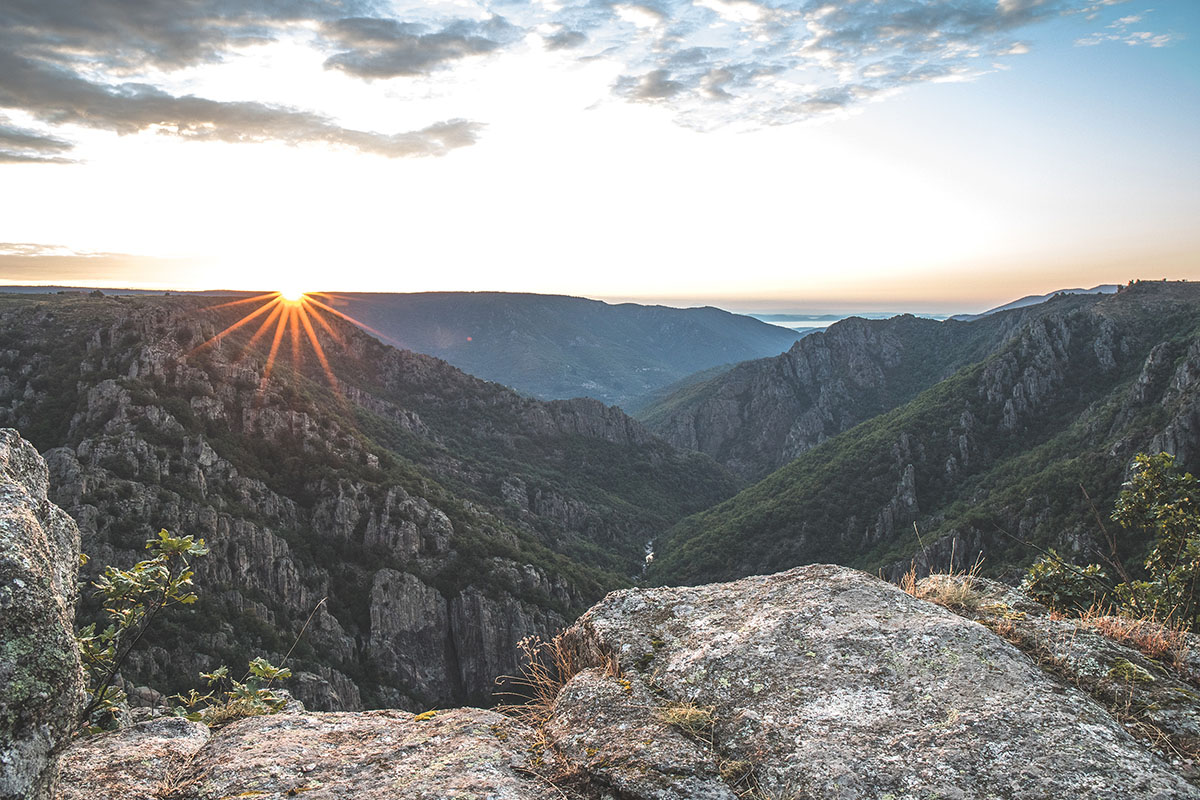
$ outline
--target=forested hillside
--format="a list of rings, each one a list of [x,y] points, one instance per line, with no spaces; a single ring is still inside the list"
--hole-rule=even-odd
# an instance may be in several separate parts
[[[335,318],[312,321],[312,331],[335,375],[332,383],[305,330],[257,333],[262,315],[213,342],[213,337],[256,308],[246,302],[220,307],[214,298],[0,295],[0,425],[15,427],[46,455],[54,497],[80,524],[91,571],[138,559],[143,542],[161,528],[205,538],[213,552],[198,562],[200,603],[167,619],[125,677],[168,691],[196,684],[197,671],[259,654],[282,656],[313,608],[321,607],[293,657],[297,694],[318,709],[382,705],[410,707],[490,699],[494,677],[516,670],[515,641],[528,634],[552,632],[611,589],[639,575],[645,543],[679,518],[733,494],[732,477],[704,455],[679,453],[618,410],[592,400],[538,402],[461,372],[438,359],[392,348]]]
[[[1181,283],[1137,283],[1114,296],[1060,297],[1041,306],[994,315],[972,323],[946,323],[946,332],[999,323],[1002,327],[970,344],[993,341],[993,348],[896,407],[807,448],[798,458],[723,504],[680,522],[660,543],[651,578],[659,583],[698,582],[776,570],[813,561],[832,561],[895,574],[913,559],[945,568],[951,550],[968,563],[982,552],[992,573],[1029,563],[1038,553],[1032,545],[1057,547],[1071,555],[1092,560],[1103,540],[1097,519],[1107,518],[1132,456],[1141,450],[1172,452],[1191,471],[1200,465],[1200,286]],[[1124,541],[1121,552],[1134,565],[1145,542]]]

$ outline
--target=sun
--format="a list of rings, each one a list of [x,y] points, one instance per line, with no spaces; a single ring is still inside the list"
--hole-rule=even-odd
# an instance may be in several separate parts
[[[257,307],[189,352],[188,356],[217,343],[227,335],[258,319],[258,327],[246,345],[247,349],[266,336],[271,341],[259,389],[260,395],[265,391],[285,338],[290,339],[292,364],[299,365],[302,359],[302,340],[306,339],[332,387],[340,394],[338,383],[317,333],[319,327],[331,341],[344,346],[346,342],[325,317],[337,317],[382,339],[391,338],[328,304],[346,299],[322,292],[308,292],[292,289],[282,290],[221,303],[208,308],[215,309],[253,304]]]

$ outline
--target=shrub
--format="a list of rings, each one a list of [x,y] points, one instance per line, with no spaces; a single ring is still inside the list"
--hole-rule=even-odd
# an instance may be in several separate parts
[[[1107,591],[1107,576],[1102,567],[1093,564],[1080,568],[1066,561],[1052,549],[1032,565],[1022,583],[1022,589],[1034,599],[1053,609],[1067,612],[1080,613],[1099,604]]]
[[[1034,564],[1021,585],[1033,598],[1057,610],[1081,613],[1114,603],[1128,617],[1162,623],[1169,629],[1200,630],[1200,501],[1200,482],[1190,473],[1178,474],[1173,456],[1166,453],[1152,455],[1141,453],[1134,458],[1131,477],[1118,496],[1112,517],[1123,529],[1135,532],[1154,543],[1144,562],[1145,579],[1128,579],[1106,591],[1108,577],[1100,565],[1073,566],[1052,549]],[[1111,562],[1124,576],[1124,567],[1115,560]]]
[[[160,613],[169,606],[193,604],[198,597],[191,590],[193,574],[189,560],[209,553],[203,539],[194,540],[192,536],[174,537],[163,529],[145,544],[154,557],[139,562],[126,571],[109,565],[94,586],[110,624],[99,632],[94,622],[78,631],[77,640],[88,681],[88,702],[80,713],[79,725],[94,729],[111,726],[125,695],[114,683],[121,666]]]
[[[215,727],[244,717],[275,713],[283,709],[288,699],[270,688],[274,680],[289,678],[291,674],[290,670],[273,666],[263,658],[259,657],[250,662],[248,671],[241,681],[230,678],[227,666],[222,666],[210,673],[202,673],[200,677],[217,690],[202,694],[192,688],[187,695],[175,695],[172,699],[178,699],[183,705],[173,708],[174,714]]]
[[[193,592],[191,560],[209,553],[204,541],[191,536],[175,537],[163,530],[145,545],[154,555],[125,571],[110,565],[94,585],[110,624],[99,632],[94,622],[77,631],[77,639],[88,680],[88,701],[80,715],[78,725],[91,732],[114,726],[126,695],[115,683],[120,669],[156,618],[169,606],[194,604],[198,596]],[[290,671],[256,657],[241,681],[231,679],[225,666],[201,676],[214,690],[202,695],[192,688],[187,696],[177,695],[184,705],[175,709],[175,713],[215,726],[241,717],[280,711],[288,700],[269,688],[275,680],[290,677]]]
[[[1142,453],[1135,457],[1131,478],[1124,486],[1116,503],[1113,519],[1125,529],[1146,532],[1153,536],[1154,546],[1144,563],[1148,580],[1131,581],[1118,587],[1120,603],[1143,615],[1147,614],[1176,621],[1195,632],[1200,622],[1200,600],[1197,596],[1200,580],[1200,482],[1190,473],[1178,474],[1173,456],[1166,453],[1151,455]]]

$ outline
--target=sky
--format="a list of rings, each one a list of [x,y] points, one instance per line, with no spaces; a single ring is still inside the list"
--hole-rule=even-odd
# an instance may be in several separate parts
[[[503,290],[754,310],[975,312],[1029,294],[1144,278],[1200,279],[1200,2],[1193,0],[583,0],[405,2],[278,0],[2,0],[0,21],[0,282],[160,288],[355,291]]]

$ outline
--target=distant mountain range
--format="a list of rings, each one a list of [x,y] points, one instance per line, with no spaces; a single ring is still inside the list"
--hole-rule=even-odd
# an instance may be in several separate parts
[[[337,294],[336,307],[373,329],[391,344],[441,358],[471,374],[506,385],[541,400],[585,396],[633,410],[653,392],[701,370],[783,352],[803,334],[712,307],[682,309],[629,303],[615,304],[569,296],[484,292],[438,292],[414,294]]]
[[[666,387],[699,371],[783,352],[806,333],[712,307],[680,308],[629,303],[615,304],[572,296],[490,292],[438,292],[430,293],[341,293],[323,298],[389,344],[439,358],[475,376],[498,382],[536,399],[594,398],[633,411]],[[162,291],[60,287],[4,286],[0,292],[18,294],[63,292],[131,296],[166,294]],[[177,296],[252,295],[248,293],[207,291],[165,293]]]
[[[1040,295],[1029,295],[1003,305],[990,309],[979,314],[963,314],[955,315],[949,318],[960,321],[971,321],[989,315],[1001,312],[1043,303],[1058,295],[1071,294],[1112,294],[1118,292],[1119,286],[1115,284],[1107,284],[1085,289],[1079,288],[1059,290],[1051,293]]]

